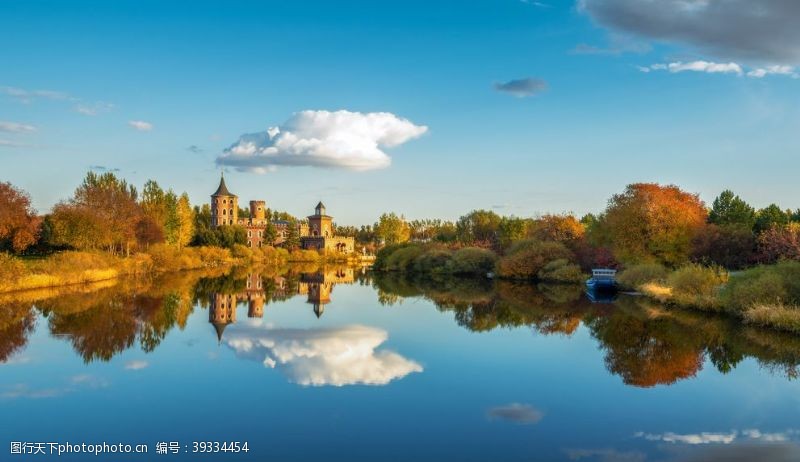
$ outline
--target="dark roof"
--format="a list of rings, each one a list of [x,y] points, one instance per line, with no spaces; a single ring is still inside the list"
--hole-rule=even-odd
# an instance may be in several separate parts
[[[315,208],[315,209],[322,208],[324,209],[325,208],[324,204],[320,201]]]
[[[234,194],[230,193],[226,186],[224,179],[224,176],[221,178],[219,186],[214,194],[212,194],[212,197],[221,196],[232,196],[236,197]]]
[[[218,340],[221,344],[223,333],[227,324],[214,322],[213,325],[217,334]]]

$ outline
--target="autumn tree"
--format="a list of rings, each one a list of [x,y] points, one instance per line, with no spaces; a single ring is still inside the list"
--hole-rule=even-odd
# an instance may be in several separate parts
[[[103,248],[113,253],[120,251],[129,253],[132,245],[136,243],[136,227],[143,214],[142,210],[137,201],[137,192],[135,187],[120,179],[110,172],[99,175],[93,172],[89,172],[83,182],[76,190],[72,199],[56,205],[50,218],[52,228],[51,237],[56,245],[64,245],[80,249],[93,248]]]
[[[0,183],[0,250],[12,250],[16,252],[22,252],[37,241],[40,231],[40,220],[31,206],[30,197],[23,191],[7,183]]]
[[[585,225],[573,215],[566,214],[562,215],[547,214],[534,221],[530,231],[531,237],[546,241],[552,241],[565,243],[579,239],[583,237],[585,233]]]
[[[176,233],[176,242],[179,247],[183,247],[189,245],[194,234],[194,212],[191,206],[188,195],[184,192],[177,201],[176,208],[177,225],[175,235]]]
[[[625,262],[657,261],[671,265],[677,265],[688,260],[692,250],[692,241],[707,220],[707,212],[698,195],[685,192],[674,186],[667,186],[645,183],[630,184],[623,193],[614,195],[610,200],[607,208],[595,227],[596,238],[601,243],[610,247],[618,258]]]
[[[378,223],[375,224],[375,234],[377,238],[383,240],[385,244],[390,245],[405,242],[409,240],[411,235],[411,230],[408,224],[404,218],[393,213],[385,213],[380,216]]]
[[[792,223],[784,226],[772,226],[761,233],[758,237],[758,242],[759,258],[762,263],[775,263],[781,259],[800,260],[800,223]]]

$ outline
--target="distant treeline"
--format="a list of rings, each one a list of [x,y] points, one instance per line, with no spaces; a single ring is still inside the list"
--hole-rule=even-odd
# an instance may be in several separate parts
[[[476,210],[453,222],[435,220],[408,222],[392,214],[382,216],[375,230],[376,238],[389,244],[426,243],[428,250],[437,252],[441,261],[445,252],[471,247],[489,250],[499,259],[497,272],[530,276],[542,269],[540,264],[530,268],[515,268],[523,262],[565,260],[584,269],[600,266],[620,267],[633,264],[656,263],[675,268],[690,262],[721,266],[728,269],[739,269],[786,260],[800,260],[800,210],[784,210],[773,204],[758,211],[729,190],[723,191],[708,208],[696,194],[687,193],[674,186],[639,183],[629,185],[624,191],[611,197],[605,210],[598,215],[588,214],[579,218],[570,214],[546,215],[536,218],[501,216],[488,210]],[[421,269],[425,266],[422,261],[416,268]]]

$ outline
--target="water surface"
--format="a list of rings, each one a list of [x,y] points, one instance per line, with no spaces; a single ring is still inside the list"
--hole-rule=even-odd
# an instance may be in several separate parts
[[[124,443],[149,445],[149,455],[61,456],[58,460],[319,460],[548,460],[615,461],[752,460],[798,460],[800,434],[799,337],[744,327],[727,318],[668,309],[638,297],[625,296],[603,303],[590,302],[579,287],[518,284],[457,279],[428,280],[374,275],[351,269],[306,267],[280,273],[252,268],[225,273],[185,273],[148,281],[118,281],[101,286],[0,296],[0,460],[26,460],[34,456],[10,454],[10,442]],[[249,453],[192,454],[193,442],[248,442]],[[179,454],[155,455],[157,442],[178,442]],[[39,455],[36,460],[57,459]]]

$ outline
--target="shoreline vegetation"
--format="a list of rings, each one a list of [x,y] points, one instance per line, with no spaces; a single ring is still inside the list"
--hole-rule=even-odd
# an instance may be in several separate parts
[[[354,264],[360,261],[339,256],[324,256],[315,251],[296,250],[292,252],[282,248],[264,247],[253,249],[237,244],[231,249],[209,246],[177,248],[164,245],[155,245],[144,251],[136,253],[128,257],[95,251],[66,251],[54,253],[46,257],[22,258],[0,252],[0,294],[13,292],[97,283],[124,277],[148,277],[160,274],[196,270],[258,265],[278,268],[290,264]]]
[[[179,195],[150,179],[139,193],[135,187],[112,173],[88,173],[71,197],[55,205],[49,214],[39,215],[32,209],[29,195],[8,183],[0,183],[0,292],[100,281],[121,276],[257,263],[278,266],[285,263],[319,260],[361,262],[363,255],[376,253],[374,270],[426,275],[478,276],[532,282],[582,283],[591,268],[617,268],[621,285],[668,305],[732,314],[743,321],[800,334],[800,210],[783,209],[774,203],[758,210],[727,189],[708,206],[696,195],[674,186],[635,182],[610,198],[607,207],[597,215],[547,214],[535,217],[502,216],[490,210],[474,210],[454,221],[435,219],[409,221],[394,213],[383,213],[373,226],[335,226],[337,234],[355,238],[355,255],[322,255],[314,251],[300,250],[297,232],[278,239],[274,232],[266,232],[257,247],[247,247],[247,231],[239,225],[211,226],[210,206],[192,206],[186,193]],[[266,210],[271,219],[289,222],[292,231],[302,222],[286,212]]]

